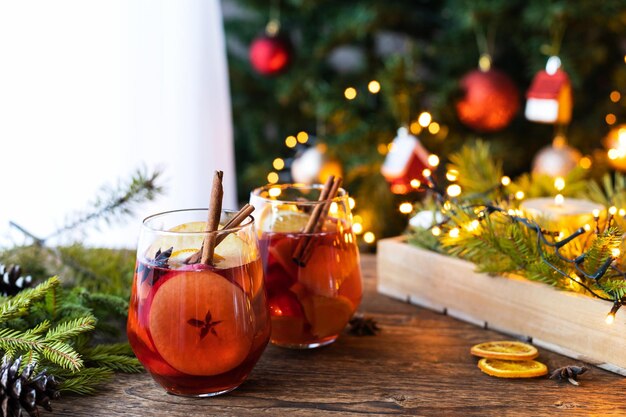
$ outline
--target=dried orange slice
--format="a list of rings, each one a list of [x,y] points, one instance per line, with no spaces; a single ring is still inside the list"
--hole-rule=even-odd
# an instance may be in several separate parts
[[[492,376],[503,378],[529,378],[543,376],[547,374],[548,370],[546,365],[540,362],[532,360],[527,360],[517,361],[488,358],[482,358],[478,363],[478,367],[485,373]]]
[[[478,344],[472,347],[470,351],[473,355],[485,358],[490,358],[506,360],[530,360],[536,358],[539,354],[537,349],[533,346],[529,344],[517,341],[494,341]]]
[[[184,272],[165,281],[157,290],[151,305],[149,316],[149,330],[158,353],[175,369],[189,375],[216,375],[231,370],[243,362],[250,351],[253,339],[255,324],[249,301],[242,289],[210,270]]]

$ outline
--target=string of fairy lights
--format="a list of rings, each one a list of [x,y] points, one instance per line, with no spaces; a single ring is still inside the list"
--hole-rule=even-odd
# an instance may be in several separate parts
[[[584,252],[572,259],[568,258],[561,254],[560,250],[580,236],[593,230],[596,235],[605,233],[612,227],[617,216],[626,220],[626,209],[613,206],[606,209],[606,219],[601,227],[601,210],[595,208],[592,212],[594,225],[587,223],[577,229],[569,235],[564,230],[556,231],[549,231],[544,229],[534,220],[528,217],[524,210],[516,209],[507,209],[491,204],[476,204],[468,206],[458,206],[462,208],[472,208],[477,217],[464,225],[457,225],[447,230],[448,237],[452,239],[459,239],[462,228],[472,233],[478,231],[481,223],[490,213],[497,212],[507,216],[511,221],[519,223],[537,234],[537,247],[542,261],[557,273],[571,281],[571,287],[577,285],[583,288],[594,297],[612,303],[611,308],[605,319],[606,324],[613,324],[617,312],[626,302],[626,297],[621,297],[616,294],[611,298],[597,293],[583,282],[581,277],[597,282],[610,271],[617,276],[626,279],[626,271],[622,271],[616,264],[622,253],[618,246],[610,248],[610,256],[592,272],[585,271],[582,267],[590,252]],[[445,191],[440,188],[429,170],[425,169],[423,173],[426,182],[418,184],[420,190],[434,193],[437,197],[442,209],[442,214],[454,210],[450,201],[459,202],[458,198],[461,194],[461,188],[456,184],[449,185]],[[572,274],[561,269],[549,260],[545,252],[544,247],[550,248],[561,261],[574,266],[576,273]],[[564,198],[561,192],[566,187],[565,179],[557,176],[554,180],[554,187],[557,193],[554,199],[556,204],[563,203]],[[452,220],[449,216],[431,226],[430,231],[433,236],[438,237],[444,233],[443,226]],[[505,190],[511,183],[511,179],[507,176],[502,176],[499,185],[489,192],[501,187]],[[526,197],[522,191],[518,191],[509,197],[518,200],[522,200]],[[447,179],[450,181],[458,179],[458,172],[448,172]],[[623,239],[619,239],[619,245]]]

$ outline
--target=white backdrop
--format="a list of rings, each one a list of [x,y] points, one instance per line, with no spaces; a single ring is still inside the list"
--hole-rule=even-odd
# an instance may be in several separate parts
[[[21,236],[7,229],[11,219],[42,237],[63,223],[68,213],[83,209],[103,184],[115,185],[119,179],[127,179],[138,167],[161,168],[166,192],[155,202],[140,207],[137,216],[120,227],[106,227],[88,236],[86,242],[95,245],[135,247],[140,220],[152,212],[187,207],[207,207],[213,170],[224,169],[225,208],[236,208],[235,176],[230,103],[220,2],[216,0],[0,0],[0,237]]]

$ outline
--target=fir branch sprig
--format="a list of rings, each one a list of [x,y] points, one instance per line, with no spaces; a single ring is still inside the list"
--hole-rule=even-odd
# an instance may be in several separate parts
[[[88,212],[77,213],[74,219],[70,221],[44,238],[43,242],[68,232],[84,226],[102,221],[108,224],[115,220],[133,213],[136,205],[143,202],[153,200],[155,196],[161,193],[163,188],[157,183],[161,173],[156,171],[149,174],[143,169],[138,169],[134,174],[129,182],[125,184],[123,183],[118,184],[117,188],[112,188],[105,186],[101,189],[100,196],[97,196],[94,201],[87,205],[92,208]]]

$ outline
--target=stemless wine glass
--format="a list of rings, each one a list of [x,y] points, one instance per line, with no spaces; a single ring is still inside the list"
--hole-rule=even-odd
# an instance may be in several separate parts
[[[250,202],[256,210],[258,220],[257,227],[268,295],[272,325],[271,340],[273,344],[291,348],[313,348],[326,345],[335,341],[348,322],[360,303],[362,295],[362,286],[358,248],[352,228],[351,216],[347,191],[340,189],[335,199],[318,201],[322,189],[322,185],[309,185],[288,184],[266,186],[252,190]],[[327,206],[327,212],[322,214],[317,228],[305,230],[318,205]]]
[[[159,213],[143,220],[138,244],[136,269],[131,295],[127,328],[129,341],[137,357],[156,381],[169,393],[190,396],[213,396],[232,391],[245,380],[267,345],[270,334],[270,323],[257,240],[252,215],[239,226],[206,233],[207,209],[189,209]],[[215,254],[211,263],[193,263],[194,254],[201,250],[205,236],[209,233],[216,234]],[[236,213],[223,210],[220,225],[227,223]]]

